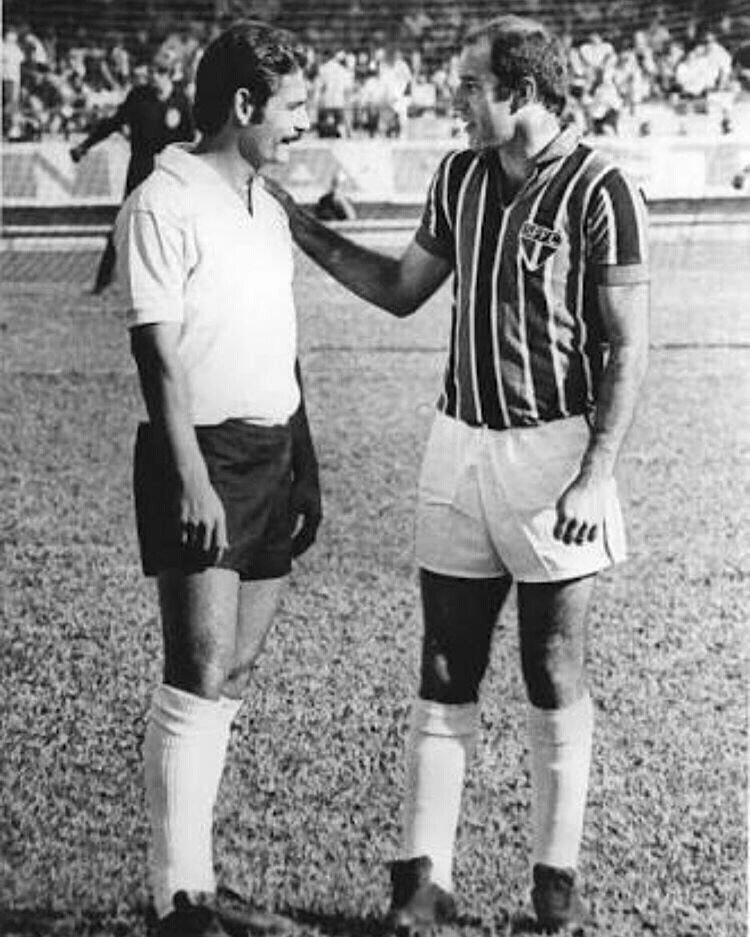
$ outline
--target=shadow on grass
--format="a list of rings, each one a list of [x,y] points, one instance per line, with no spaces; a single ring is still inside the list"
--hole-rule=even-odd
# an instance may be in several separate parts
[[[551,933],[549,929],[543,928],[534,917],[527,913],[521,912],[509,916],[506,931],[508,937],[531,937],[531,935],[545,935]],[[575,924],[562,929],[556,933],[561,933],[568,937],[584,937],[586,931],[583,925]]]
[[[0,934],[4,937],[83,937],[124,937],[133,932],[132,922],[116,917],[110,912],[85,909],[75,913],[45,909],[12,909],[0,908]]]
[[[328,937],[385,937],[387,930],[384,919],[373,915],[355,916],[334,912],[313,911],[305,908],[287,907],[280,912],[297,927],[308,928]]]
[[[326,937],[386,937],[393,934],[393,929],[388,927],[385,917],[369,915],[361,917],[337,913],[328,913],[299,908],[286,908],[283,913],[298,927],[311,929]],[[482,921],[478,918],[461,915],[454,924],[438,926],[432,930],[433,937],[451,937],[459,933],[481,930],[485,932],[487,928],[482,928]]]

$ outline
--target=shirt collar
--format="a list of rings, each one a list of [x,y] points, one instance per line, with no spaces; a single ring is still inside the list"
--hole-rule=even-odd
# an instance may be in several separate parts
[[[233,188],[213,166],[202,159],[193,152],[196,144],[189,142],[181,142],[167,145],[156,158],[158,166],[189,184],[198,184],[205,185],[216,190],[231,193],[245,204],[247,203],[250,182],[241,190]]]
[[[580,142],[580,135],[577,129],[573,126],[569,126],[556,135],[534,158],[534,164],[537,169],[541,169],[553,162],[563,158],[570,154]]]

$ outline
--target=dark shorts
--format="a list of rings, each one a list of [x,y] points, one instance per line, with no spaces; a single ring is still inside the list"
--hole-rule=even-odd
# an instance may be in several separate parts
[[[170,568],[196,573],[211,566],[236,570],[243,580],[272,579],[286,575],[291,569],[292,518],[289,511],[291,479],[291,434],[288,426],[256,426],[237,420],[229,420],[219,425],[195,427],[198,443],[208,469],[210,480],[225,509],[229,546],[220,559],[180,543],[180,533],[177,479],[164,450],[164,442],[147,423],[138,425],[134,462],[134,488],[137,528],[143,571],[148,577]]]

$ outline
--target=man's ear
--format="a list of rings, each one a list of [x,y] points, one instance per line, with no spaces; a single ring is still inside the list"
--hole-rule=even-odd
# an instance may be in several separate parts
[[[252,123],[255,109],[255,105],[252,99],[250,92],[247,88],[240,88],[235,91],[233,105],[233,114],[238,123],[242,126],[247,126]]]
[[[536,80],[531,76],[527,76],[522,78],[519,84],[519,88],[511,94],[511,113],[514,113],[526,105],[538,99]]]

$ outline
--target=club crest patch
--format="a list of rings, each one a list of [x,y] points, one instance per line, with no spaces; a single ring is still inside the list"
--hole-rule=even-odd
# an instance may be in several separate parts
[[[563,239],[561,233],[530,221],[526,221],[521,228],[520,241],[522,251],[525,262],[530,269],[536,269],[544,264],[555,252],[561,244]]]
[[[165,124],[169,130],[174,130],[180,125],[181,115],[179,110],[173,107],[169,107],[165,114]]]

